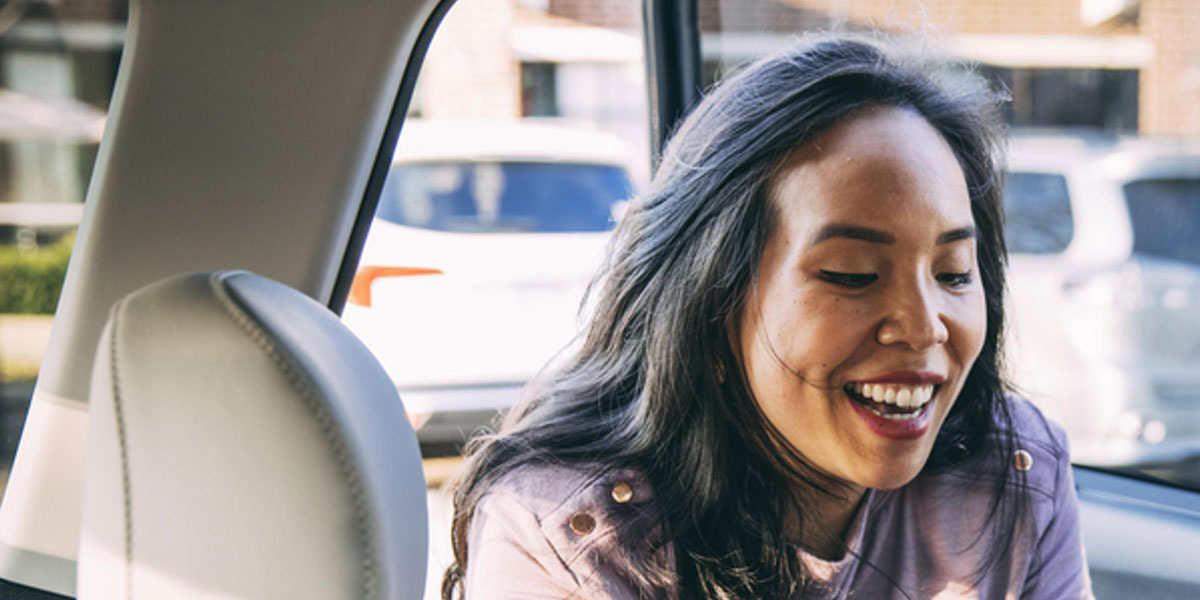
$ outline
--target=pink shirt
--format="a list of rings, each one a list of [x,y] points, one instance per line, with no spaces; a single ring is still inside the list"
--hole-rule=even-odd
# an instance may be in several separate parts
[[[976,541],[987,519],[1000,460],[986,454],[936,474],[923,473],[901,489],[868,491],[847,533],[846,544],[851,551],[838,561],[825,561],[797,548],[797,552],[817,579],[799,598],[1028,599],[1062,600],[1091,597],[1077,517],[1077,503],[1063,431],[1024,400],[1012,400],[1018,452],[1004,461],[1008,468],[1025,467],[1032,507],[1030,518],[1016,529],[1013,545],[976,586],[976,570],[985,553],[996,551]],[[638,595],[621,574],[621,553],[608,512],[617,502],[649,502],[654,492],[642,476],[628,469],[599,475],[584,467],[529,465],[508,474],[480,501],[470,529],[466,597],[471,600],[592,598],[597,599],[638,599]],[[663,548],[670,565],[670,544]]]

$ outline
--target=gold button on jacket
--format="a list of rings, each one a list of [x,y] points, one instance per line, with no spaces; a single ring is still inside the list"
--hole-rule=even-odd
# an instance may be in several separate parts
[[[1026,471],[1030,470],[1033,464],[1033,457],[1027,450],[1019,449],[1014,454],[1014,467],[1019,471]]]
[[[611,491],[611,495],[614,501],[622,504],[630,502],[633,498],[634,493],[630,484],[624,481],[620,481],[614,485]]]
[[[574,514],[570,519],[569,526],[577,535],[588,535],[595,529],[596,523],[595,519],[589,514],[585,513]]]

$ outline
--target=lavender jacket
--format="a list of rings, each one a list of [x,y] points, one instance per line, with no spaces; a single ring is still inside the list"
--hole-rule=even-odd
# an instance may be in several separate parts
[[[1079,530],[1076,495],[1063,431],[1023,399],[1011,400],[1018,451],[1001,461],[995,451],[936,474],[923,473],[899,490],[869,490],[848,530],[846,544],[850,551],[841,560],[829,561],[795,550],[818,580],[806,586],[799,598],[1026,599],[1062,600],[1092,597]],[[466,596],[469,600],[550,599],[638,599],[621,570],[620,553],[609,512],[618,503],[651,501],[653,491],[643,477],[628,469],[598,475],[584,467],[522,466],[505,477],[480,501],[468,535]],[[1016,538],[1006,553],[976,541],[988,516],[999,468],[1024,469],[1033,509],[1022,524],[1013,524]],[[997,553],[996,562],[980,582],[976,570],[987,553]]]

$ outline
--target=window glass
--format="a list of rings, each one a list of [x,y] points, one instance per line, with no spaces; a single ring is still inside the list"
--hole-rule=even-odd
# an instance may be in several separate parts
[[[391,171],[377,209],[377,217],[395,224],[449,232],[587,232],[606,231],[614,225],[614,208],[632,193],[628,171],[620,166],[597,164],[577,164],[518,162],[462,162],[401,164]]]
[[[1009,308],[1009,376],[1013,383],[1069,432],[1074,460],[1084,464],[1131,469],[1200,489],[1200,323],[1200,205],[1195,166],[1200,163],[1200,103],[1195,102],[1200,60],[1194,46],[1200,6],[1185,3],[1018,0],[999,5],[986,2],[834,2],[822,0],[699,0],[703,83],[709,85],[759,57],[790,46],[801,32],[883,30],[944,50],[954,62],[973,66],[1008,100],[1004,115],[1016,144],[1010,144],[1005,209],[1011,255]]]
[[[42,358],[49,340],[49,332],[101,136],[123,46],[128,8],[124,0],[93,2],[39,3],[19,2],[6,3],[0,23],[0,179],[0,493],[6,483]]]
[[[1005,106],[1006,116],[1014,126],[1075,127],[1103,128],[1111,131],[1136,132],[1138,115],[1138,69],[1085,68],[1075,69],[982,66],[980,72],[1012,92],[1012,101]]]
[[[438,581],[448,561],[450,498],[435,488],[454,469],[464,440],[482,427],[494,426],[499,415],[516,401],[523,385],[575,338],[579,307],[624,203],[645,186],[650,174],[649,123],[639,0],[457,0],[440,25],[427,52],[343,315],[343,321],[366,344],[390,375],[418,432],[429,482],[431,523],[430,581]],[[426,598],[436,597],[437,585],[428,585]]]
[[[1160,179],[1135,181],[1125,185],[1124,190],[1134,236],[1134,252],[1151,257],[1200,265],[1200,237],[1195,229],[1200,225],[1200,178],[1186,179]]]
[[[1006,223],[1005,234],[1009,252],[1039,254],[1057,253],[1065,250],[1072,237],[1074,227],[1066,180],[1062,175],[1024,172],[1009,172],[1005,181],[1004,199]]]
[[[521,71],[522,97],[521,116],[529,117],[544,116],[559,116],[556,79],[558,69],[554,63],[542,62],[523,62],[520,66]]]
[[[623,205],[649,178],[649,130],[638,0],[596,2],[459,0],[448,13],[431,42],[366,243],[343,320],[374,352],[401,392],[427,455],[454,454],[471,432],[488,425],[519,396],[520,387],[575,337],[579,305]]]

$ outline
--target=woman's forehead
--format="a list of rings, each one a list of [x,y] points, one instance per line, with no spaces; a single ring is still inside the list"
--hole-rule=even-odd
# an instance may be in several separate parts
[[[865,111],[833,127],[795,152],[771,183],[771,196],[776,209],[791,228],[816,229],[831,221],[890,226],[964,226],[972,223],[969,195],[962,170],[952,150],[941,134],[919,115],[900,108],[879,108]]]

